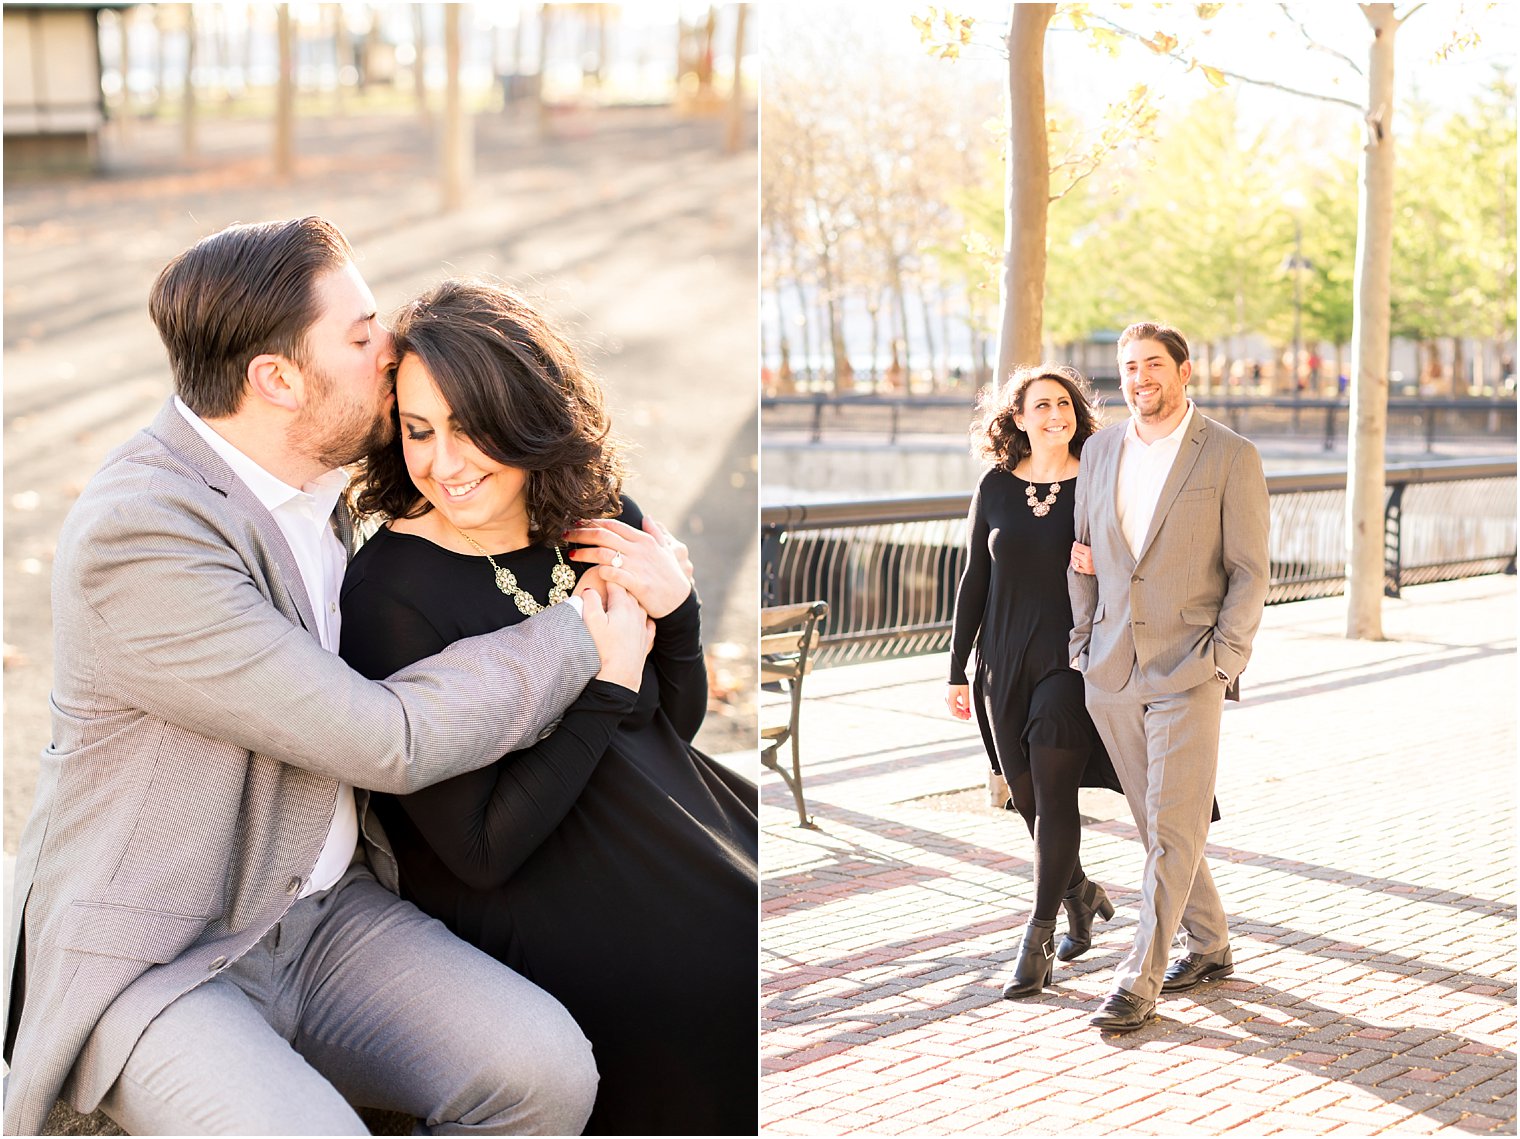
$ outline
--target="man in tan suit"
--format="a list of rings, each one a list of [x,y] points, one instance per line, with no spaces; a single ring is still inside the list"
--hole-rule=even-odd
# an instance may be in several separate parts
[[[319,217],[225,229],[179,255],[157,279],[149,305],[173,365],[176,392],[151,425],[109,456],[71,511],[57,543],[52,595],[56,647],[51,742],[42,755],[36,803],[20,842],[10,934],[5,1131],[36,1134],[60,1093],[82,1112],[100,1106],[133,1134],[367,1134],[348,1101],[410,1113],[430,1132],[577,1134],[592,1106],[597,1078],[588,1043],[557,1001],[395,896],[395,866],[362,789],[408,793],[532,743],[595,674],[636,690],[648,641],[647,616],[624,594],[558,606],[516,627],[459,643],[379,683],[358,676],[337,656],[338,590],[352,537],[339,468],[391,433],[392,343],[342,234]]]
[[[1113,760],[1147,853],[1134,946],[1116,970],[1116,987],[1091,1022],[1103,1029],[1129,1032],[1152,1019],[1158,995],[1228,975],[1233,970],[1226,915],[1203,856],[1213,800],[1223,699],[1247,664],[1269,586],[1268,497],[1260,457],[1252,443],[1198,412],[1185,392],[1191,369],[1186,338],[1169,326],[1141,322],[1126,329],[1118,342],[1121,383],[1131,419],[1104,429],[1087,440],[1074,506],[1078,542],[1069,576],[1074,624],[1071,639],[1072,663],[1085,674],[1087,706]],[[1169,946],[1180,925],[1187,932],[1187,953],[1167,969]]]

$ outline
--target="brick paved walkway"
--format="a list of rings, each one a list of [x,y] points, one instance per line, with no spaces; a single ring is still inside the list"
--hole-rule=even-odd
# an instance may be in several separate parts
[[[943,657],[824,670],[811,677],[804,721],[808,800],[818,831],[797,829],[789,795],[773,775],[764,780],[764,1125],[769,1134],[911,1133],[1237,1134],[1431,1132],[1514,1133],[1515,578],[1491,577],[1415,588],[1385,603],[1385,643],[1342,640],[1343,601],[1330,599],[1269,608],[1245,685],[1245,702],[1225,712],[1218,797],[1225,817],[1211,829],[1209,859],[1230,915],[1237,971],[1231,979],[1162,1001],[1160,1021],[1129,1036],[1102,1035],[1087,1023],[1132,935],[1143,854],[1122,798],[1084,790],[1084,864],[1115,898],[1117,917],[1097,928],[1093,952],[1056,970],[1056,984],[1037,999],[1008,1003],[998,995],[1032,897],[1030,841],[1017,817],[987,808],[979,791],[986,763],[975,731],[943,713]]]

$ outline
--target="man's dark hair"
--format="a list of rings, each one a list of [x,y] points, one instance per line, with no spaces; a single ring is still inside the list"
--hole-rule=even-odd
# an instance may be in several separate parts
[[[523,298],[504,286],[487,280],[453,279],[441,283],[403,308],[393,321],[397,362],[414,355],[429,372],[459,428],[481,452],[498,462],[527,471],[526,491],[531,543],[557,542],[561,532],[581,520],[617,515],[623,472],[620,444],[613,438],[600,384],[581,370],[568,343]],[[431,509],[407,473],[399,430],[394,442],[367,455],[355,504],[359,514],[414,519]]]
[[[1023,414],[1029,388],[1037,380],[1049,380],[1061,384],[1071,398],[1075,420],[1073,437],[1068,444],[1069,454],[1079,458],[1086,439],[1098,429],[1095,398],[1087,381],[1077,369],[1064,365],[1045,364],[1018,368],[1003,386],[996,390],[984,389],[977,406],[978,415],[971,430],[974,454],[1009,472],[1033,450],[1027,433],[1016,426],[1015,418]]]
[[[1127,327],[1120,335],[1117,348],[1120,353],[1129,342],[1136,340],[1155,340],[1163,345],[1174,362],[1179,367],[1190,358],[1189,346],[1183,334],[1177,329],[1171,326],[1154,322],[1137,322]]]
[[[231,226],[196,243],[169,263],[158,276],[150,294],[149,311],[169,355],[177,394],[199,417],[216,419],[237,413],[245,396],[247,363],[257,355],[271,352],[305,365],[306,333],[320,314],[315,282],[324,271],[335,269],[352,259],[351,246],[336,227],[318,216],[293,220]]]

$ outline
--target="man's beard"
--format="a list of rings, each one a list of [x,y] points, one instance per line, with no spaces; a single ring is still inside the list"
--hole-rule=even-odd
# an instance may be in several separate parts
[[[312,362],[302,368],[312,395],[289,429],[290,444],[301,453],[309,455],[325,469],[333,469],[355,462],[370,452],[387,446],[394,439],[395,427],[392,416],[385,409],[367,409],[355,404],[342,402],[337,395],[337,384],[331,375]]]

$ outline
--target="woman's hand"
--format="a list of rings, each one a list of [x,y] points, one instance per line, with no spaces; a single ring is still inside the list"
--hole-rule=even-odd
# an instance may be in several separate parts
[[[565,532],[565,540],[587,547],[569,552],[570,560],[600,567],[603,579],[628,591],[653,619],[664,617],[681,605],[692,592],[691,562],[685,546],[673,538],[662,526],[646,517],[642,531],[614,519],[595,520]]]
[[[969,685],[963,684],[950,684],[947,689],[946,702],[951,715],[957,719],[968,720],[972,717],[969,701]]]
[[[649,516],[645,516],[642,521],[643,529],[669,548],[689,581],[694,583],[695,571],[686,545],[680,541],[661,523]]]
[[[1072,546],[1070,565],[1072,569],[1081,574],[1094,575],[1095,571],[1092,556],[1091,547],[1075,541]]]
[[[599,581],[592,576],[600,571],[588,571],[577,585],[575,595],[582,598],[584,619],[596,645],[602,666],[595,678],[638,692],[642,681],[645,660],[653,644],[655,628],[647,613],[630,594],[615,583]]]

